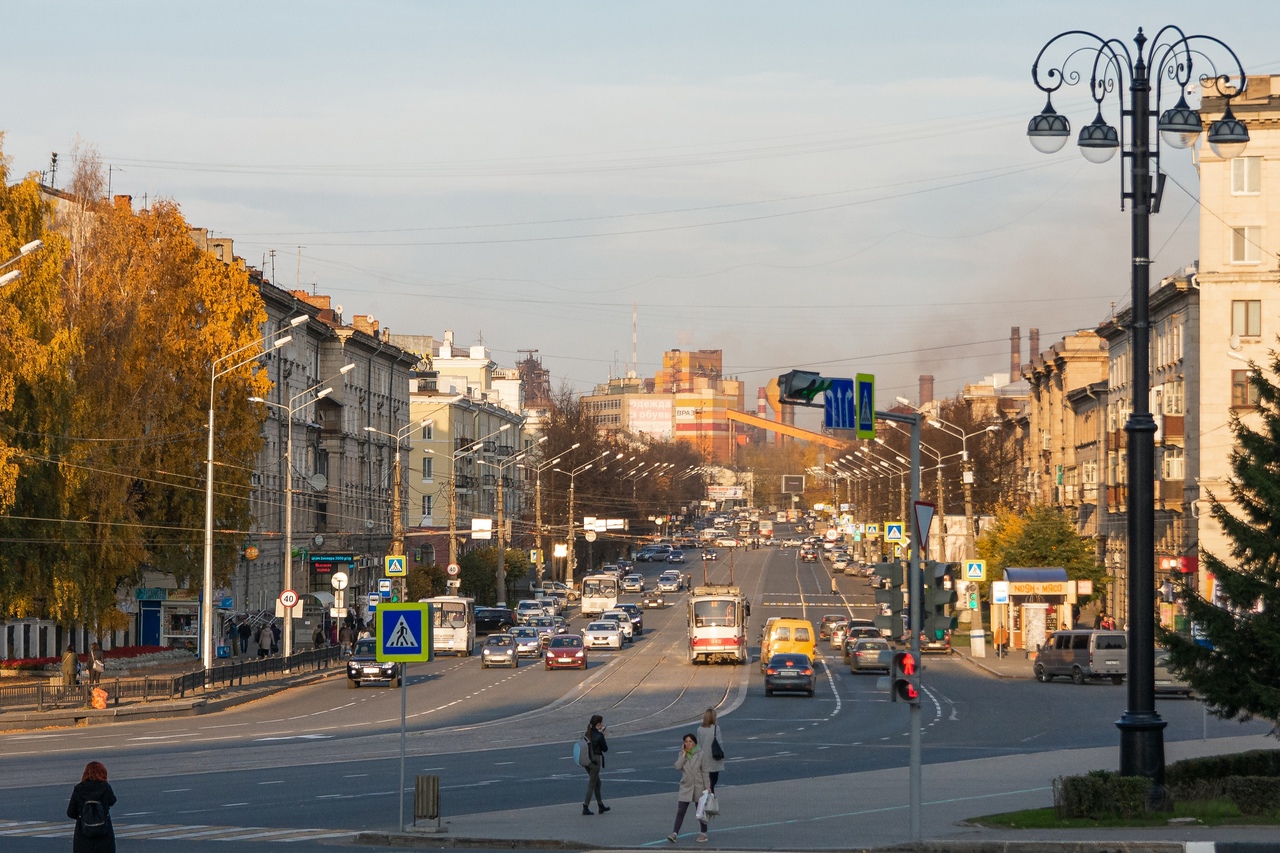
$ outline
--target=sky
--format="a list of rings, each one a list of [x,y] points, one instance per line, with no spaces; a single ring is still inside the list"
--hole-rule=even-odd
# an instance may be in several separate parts
[[[1076,329],[1092,328],[1129,300],[1129,215],[1121,209],[1120,158],[1099,166],[1085,162],[1072,142],[1058,155],[1038,155],[1025,139],[1026,122],[1045,105],[1030,76],[1039,49],[1056,34],[1077,28],[1127,42],[1171,24],[1226,41],[1250,74],[1280,74],[1280,3],[1106,2],[515,2],[32,2],[10,0],[0,7],[0,129],[15,175],[48,170],[51,152],[59,152],[58,184],[69,177],[76,145],[98,151],[116,193],[175,200],[191,223],[235,240],[235,251],[281,286],[328,294],[351,315],[370,314],[395,334],[454,335],[459,344],[485,343],[504,367],[536,348],[557,385],[584,391],[630,369],[652,376],[667,349],[722,349],[726,373],[746,381],[748,404],[768,378],[796,367],[834,376],[874,373],[878,399],[917,397],[917,376],[933,374],[938,398],[1008,368],[1010,329],[1038,330],[1042,350]],[[1197,180],[1190,152],[1167,151],[1163,167],[1172,180],[1152,226],[1153,280],[1195,262],[1198,233]],[[1084,64],[1085,85],[1068,87],[1053,101],[1076,130],[1094,117]],[[632,306],[637,317],[637,362],[632,364]],[[1115,99],[1103,111],[1116,124]]]

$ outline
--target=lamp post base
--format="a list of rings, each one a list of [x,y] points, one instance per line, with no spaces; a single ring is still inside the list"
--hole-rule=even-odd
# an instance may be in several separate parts
[[[1115,723],[1120,732],[1120,774],[1126,776],[1143,776],[1151,779],[1156,787],[1163,789],[1165,761],[1164,763],[1163,731],[1167,724],[1156,712],[1127,712]]]

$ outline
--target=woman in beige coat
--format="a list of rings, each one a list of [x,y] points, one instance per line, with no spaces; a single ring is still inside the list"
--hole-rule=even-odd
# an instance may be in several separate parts
[[[683,736],[682,748],[674,766],[682,773],[678,796],[677,811],[673,830],[667,837],[668,842],[675,843],[684,819],[690,805],[698,801],[704,791],[709,791],[710,781],[706,764],[707,757],[698,744],[696,734],[688,733]],[[706,820],[700,820],[701,831],[696,840],[701,843],[708,841]]]
[[[712,754],[712,742],[720,738],[717,715],[713,708],[708,708],[704,713],[700,727],[695,732],[703,754],[710,781],[709,790],[714,794],[720,772],[724,767],[724,761],[715,759]],[[723,740],[720,745],[723,749]]]

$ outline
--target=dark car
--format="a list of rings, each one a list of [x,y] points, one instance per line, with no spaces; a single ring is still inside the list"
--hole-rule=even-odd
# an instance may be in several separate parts
[[[663,592],[657,589],[645,592],[640,601],[642,607],[650,609],[662,609],[666,607],[666,600]]]
[[[588,664],[587,651],[581,637],[573,635],[555,636],[550,642],[544,654],[545,669],[568,668],[587,669]]]
[[[711,548],[703,549],[702,558],[705,561],[718,561],[718,552]]]
[[[377,640],[372,637],[356,641],[347,663],[348,688],[355,689],[365,682],[385,682],[394,688],[399,686],[398,664],[393,662],[378,662],[376,658]]]
[[[477,634],[504,633],[518,623],[514,611],[508,608],[486,607],[477,607],[474,612]]]
[[[801,562],[818,562],[818,552],[814,549],[811,548],[801,549],[800,556]]]
[[[920,648],[921,654],[951,654],[952,650],[950,629],[938,632],[920,632]]]
[[[480,651],[481,663],[481,668],[488,668],[492,666],[508,666],[512,668],[518,668],[518,656],[514,640],[509,634],[493,634],[487,638]]]
[[[815,671],[810,657],[805,654],[777,654],[770,658],[765,670],[765,695],[770,696],[779,691],[796,692],[805,692],[810,698],[815,694]]]
[[[620,603],[613,609],[625,612],[630,617],[636,636],[642,635],[644,630],[643,625],[643,610],[638,604],[632,603]]]
[[[831,637],[832,628],[835,623],[848,621],[846,614],[824,614],[821,618],[818,627],[818,634],[819,640],[829,640]]]

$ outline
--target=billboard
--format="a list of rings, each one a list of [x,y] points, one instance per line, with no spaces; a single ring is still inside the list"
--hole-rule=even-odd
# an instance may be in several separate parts
[[[744,487],[738,486],[725,486],[709,485],[707,488],[707,495],[710,500],[742,500],[745,496],[745,491]]]
[[[805,485],[805,479],[803,475],[783,475],[782,478],[781,492],[785,494],[803,494]]]
[[[670,440],[672,435],[673,402],[670,397],[655,396],[651,398],[639,397],[629,397],[628,402],[628,428],[631,432],[648,435],[661,440]]]

